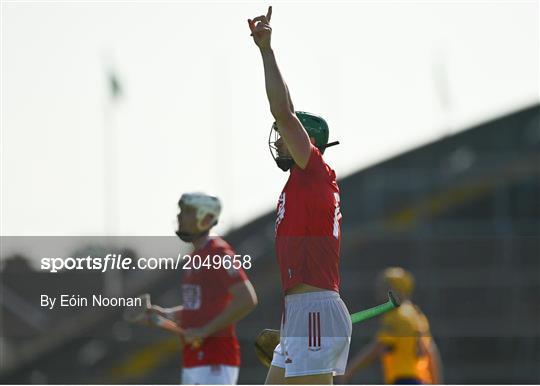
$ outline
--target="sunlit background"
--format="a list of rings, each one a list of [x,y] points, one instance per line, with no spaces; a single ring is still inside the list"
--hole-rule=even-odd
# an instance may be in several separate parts
[[[177,202],[181,192],[198,190],[216,194],[224,200],[224,211],[218,233],[240,225],[273,208],[286,177],[272,162],[266,142],[272,120],[265,96],[261,58],[250,37],[246,19],[266,12],[267,3],[169,2],[34,2],[2,1],[2,171],[1,234],[7,235],[171,235]],[[416,146],[449,135],[466,127],[538,101],[538,2],[383,2],[275,3],[272,23],[275,52],[297,109],[318,113],[329,121],[332,139],[342,143],[325,155],[340,177]],[[118,88],[111,89],[111,76]]]

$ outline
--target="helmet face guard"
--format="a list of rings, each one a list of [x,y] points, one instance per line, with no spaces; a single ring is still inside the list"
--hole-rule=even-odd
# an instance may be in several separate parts
[[[269,149],[272,157],[276,163],[279,168],[284,171],[288,171],[294,164],[294,160],[290,157],[285,157],[279,156],[277,149],[276,143],[280,137],[276,123],[274,122],[271,128],[268,141]]]

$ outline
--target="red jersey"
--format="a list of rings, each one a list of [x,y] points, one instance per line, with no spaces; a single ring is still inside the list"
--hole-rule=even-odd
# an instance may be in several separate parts
[[[201,327],[219,315],[231,301],[232,296],[228,291],[230,286],[249,279],[240,266],[239,270],[234,268],[226,269],[222,267],[216,270],[213,266],[208,267],[202,266],[198,269],[193,268],[194,261],[189,270],[183,270],[182,290],[183,308],[181,312],[181,325],[184,329]],[[199,349],[194,349],[188,345],[184,346],[183,355],[183,366],[186,368],[190,367],[220,364],[234,366],[240,366],[240,350],[237,338],[235,325],[232,324],[206,338]],[[220,238],[211,238],[204,248],[192,252],[192,257],[199,256],[203,262],[210,255],[210,264],[214,255],[229,256],[233,260],[235,252],[227,242]]]
[[[337,184],[335,172],[324,162],[320,152],[315,146],[311,145],[311,151],[308,163],[305,169],[296,166],[291,170],[289,178],[279,198],[277,209],[277,217],[275,226],[276,236],[275,240],[276,254],[280,269],[283,292],[298,284],[302,283],[339,292],[340,279],[339,268],[339,259],[341,236],[341,215],[339,203],[339,188]]]

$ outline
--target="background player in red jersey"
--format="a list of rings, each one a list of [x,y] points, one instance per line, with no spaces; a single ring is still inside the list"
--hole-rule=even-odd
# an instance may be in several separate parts
[[[339,265],[341,215],[339,205],[339,191],[334,171],[323,161],[322,154],[328,145],[328,126],[322,118],[308,113],[294,111],[288,89],[279,71],[271,45],[271,6],[266,16],[260,16],[248,22],[254,41],[259,48],[263,60],[267,95],[275,122],[270,133],[276,134],[276,141],[270,141],[271,150],[278,166],[285,171],[290,170],[290,175],[278,201],[276,225],[276,253],[281,275],[283,291],[285,295],[280,344],[276,347],[266,383],[271,384],[291,383],[310,384],[332,384],[333,376],[344,374],[349,349],[352,326],[348,311],[339,295],[340,274]]]
[[[178,227],[177,235],[184,241],[192,243],[195,249],[191,256],[199,256],[204,261],[209,255],[211,266],[202,266],[198,269],[184,269],[182,283],[182,305],[168,309],[154,306],[153,311],[166,317],[173,315],[175,320],[185,331],[182,341],[184,345],[183,354],[182,384],[235,384],[238,378],[240,362],[240,350],[235,330],[235,324],[249,313],[257,305],[257,297],[252,286],[240,264],[233,264],[228,270],[226,264],[220,264],[218,268],[213,257],[220,256],[223,263],[229,256],[232,260],[236,253],[228,243],[219,237],[209,237],[209,231],[217,223],[221,209],[221,205],[218,198],[199,193],[183,194],[179,202]]]

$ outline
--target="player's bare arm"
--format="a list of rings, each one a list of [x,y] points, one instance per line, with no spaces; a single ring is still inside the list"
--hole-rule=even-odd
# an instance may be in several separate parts
[[[294,106],[292,100],[290,96],[289,90],[287,85],[285,85],[286,87],[288,100],[289,102],[290,111],[294,112],[295,110],[294,111]]]
[[[303,169],[307,166],[310,154],[310,140],[302,125],[295,115],[292,102],[288,88],[277,65],[276,59],[271,44],[271,36],[272,30],[270,26],[272,7],[269,7],[267,14],[248,20],[248,22],[255,44],[259,47],[263,61],[265,77],[265,84],[271,112],[275,120],[281,136],[285,142],[290,153],[296,164]]]
[[[232,294],[232,299],[228,306],[215,318],[205,325],[199,328],[186,329],[184,336],[186,343],[190,343],[207,337],[231,324],[235,324],[252,311],[258,303],[257,297],[254,289],[252,285],[249,281],[243,281],[230,287],[228,291]]]
[[[432,338],[429,344],[427,350],[429,357],[429,362],[430,372],[432,376],[433,382],[436,384],[443,384],[443,375],[442,362],[440,356],[439,351],[435,342]]]

